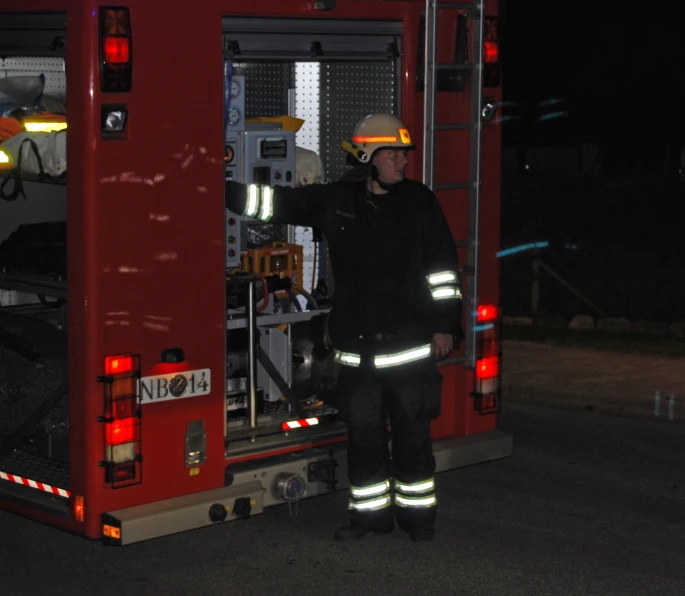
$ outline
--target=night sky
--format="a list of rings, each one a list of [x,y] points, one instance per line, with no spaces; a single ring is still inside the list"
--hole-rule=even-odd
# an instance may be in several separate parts
[[[667,152],[678,153],[685,145],[685,120],[682,107],[685,96],[680,78],[685,70],[685,45],[682,20],[664,4],[642,5],[629,10],[630,3],[619,0],[604,0],[571,3],[546,0],[502,0],[502,56],[504,72],[505,100],[520,103],[504,111],[511,117],[523,119],[510,121],[505,127],[505,143],[517,143],[523,138],[538,141],[570,143],[581,141],[598,142],[607,155],[608,163],[662,162]],[[540,122],[538,116],[566,110],[566,115]],[[550,105],[540,110],[540,102],[564,99],[554,110]]]

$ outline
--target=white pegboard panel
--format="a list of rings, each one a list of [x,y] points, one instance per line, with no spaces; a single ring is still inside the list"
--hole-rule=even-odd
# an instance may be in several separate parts
[[[38,76],[43,73],[45,77],[45,87],[44,92],[49,95],[64,101],[66,100],[66,77],[65,62],[63,58],[47,57],[8,57],[2,61],[0,67],[6,77],[17,76]]]
[[[291,62],[234,62],[233,67],[233,74],[245,76],[246,96],[245,114],[246,118],[253,118],[263,116],[278,116],[288,113],[288,91],[293,85],[294,70]]]
[[[320,153],[320,62],[295,62],[295,116],[306,121],[296,135],[296,143],[299,147]],[[319,274],[316,251],[317,247],[313,241],[313,233],[311,228],[303,227],[295,227],[295,243],[303,246],[303,276],[302,285],[305,290],[311,292],[315,289]],[[301,296],[297,298],[305,309],[306,302]]]
[[[296,136],[296,143],[300,147],[320,153],[320,109],[319,105],[320,99],[320,62],[296,62],[295,67],[295,79],[296,93],[295,97],[296,117],[305,120],[304,124]]]
[[[312,228],[306,227],[295,227],[295,243],[303,247],[303,279],[301,282],[302,287],[311,294],[316,287],[319,275],[318,266],[319,256],[317,252],[318,248],[313,241],[313,233]]]

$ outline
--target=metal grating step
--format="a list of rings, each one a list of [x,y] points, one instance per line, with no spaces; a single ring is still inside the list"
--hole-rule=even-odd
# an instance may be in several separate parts
[[[0,460],[0,472],[9,475],[17,476],[23,479],[32,481],[36,483],[46,484],[51,487],[69,491],[69,464],[36,456],[19,450],[15,450],[2,460]],[[23,485],[36,488],[24,481]],[[3,477],[2,480],[9,481]]]

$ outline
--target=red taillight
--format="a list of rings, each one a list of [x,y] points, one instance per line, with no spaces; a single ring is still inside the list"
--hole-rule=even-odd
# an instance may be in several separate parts
[[[487,357],[489,358],[484,358],[477,361],[476,372],[476,376],[478,380],[488,379],[497,377],[499,374],[499,357]]]
[[[484,61],[487,63],[494,63],[499,62],[499,44],[496,42],[486,41],[484,45]]]
[[[128,8],[120,7],[102,7],[100,11],[101,68],[101,90],[107,92],[127,92],[131,90],[132,82],[132,39],[130,17]]]
[[[480,323],[484,323],[493,321],[499,318],[500,311],[499,307],[492,305],[480,305],[477,310],[477,321]]]
[[[105,457],[101,465],[106,469],[105,478],[115,488],[141,482],[141,462],[142,458],[141,441],[141,415],[139,394],[140,360],[139,355],[129,354],[118,354],[105,358],[105,376],[98,378],[104,385],[104,414],[98,420],[105,424]]]
[[[106,478],[107,482],[108,482],[115,486],[127,485],[135,481],[138,474],[138,462],[132,461],[110,466],[107,471]]]
[[[500,85],[501,79],[501,72],[499,50],[499,20],[495,17],[489,17],[485,19],[485,33],[483,51],[484,68],[483,75],[483,83],[485,87],[496,87]]]
[[[104,8],[101,15],[102,21],[102,33],[107,36],[126,35],[130,35],[130,16],[127,8]]]
[[[134,360],[132,356],[126,355],[118,355],[114,356],[110,356],[105,359],[105,374],[109,376],[114,375],[128,373],[132,372],[134,369]]]
[[[114,420],[108,425],[107,442],[109,446],[119,445],[139,440],[139,429],[140,431],[139,420],[137,417],[132,417],[119,420]]]
[[[123,37],[107,37],[104,41],[104,60],[106,64],[125,64],[130,62],[130,39]]]

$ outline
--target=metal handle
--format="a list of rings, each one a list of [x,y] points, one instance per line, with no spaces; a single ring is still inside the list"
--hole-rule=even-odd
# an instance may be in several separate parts
[[[247,362],[248,369],[247,382],[247,388],[249,400],[248,406],[250,425],[251,429],[257,429],[257,335],[256,312],[256,278],[249,281],[248,285],[247,300],[247,317],[248,339]]]

